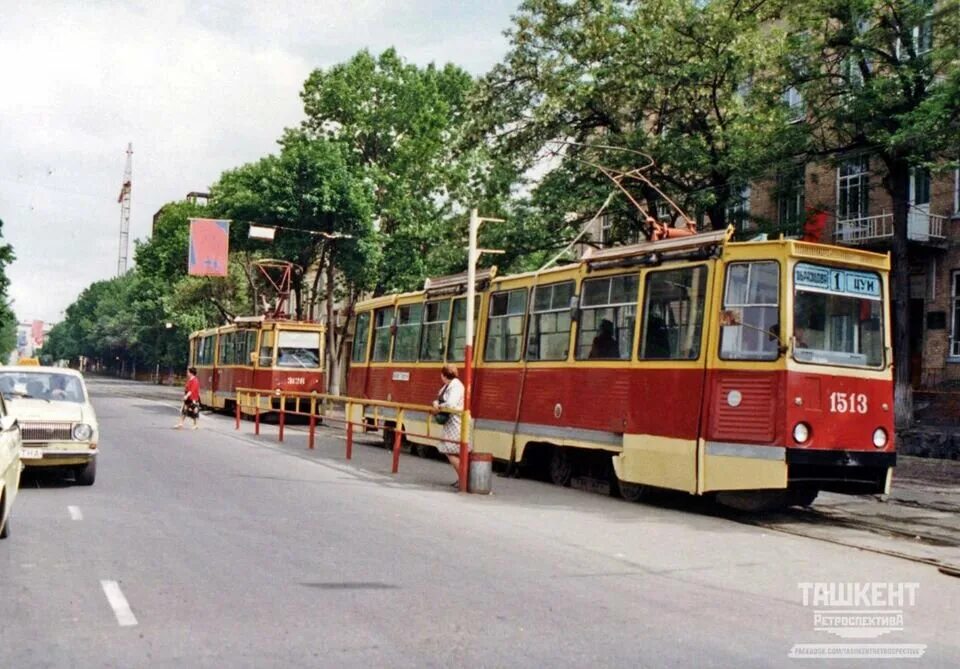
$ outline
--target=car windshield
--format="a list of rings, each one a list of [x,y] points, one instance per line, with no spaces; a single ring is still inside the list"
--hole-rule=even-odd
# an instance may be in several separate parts
[[[72,375],[53,372],[39,372],[5,371],[0,373],[0,392],[6,400],[15,400],[19,398],[40,399],[51,401],[62,401],[78,403],[82,403],[86,400],[81,380]]]
[[[846,270],[798,262],[794,271],[794,357],[798,362],[852,366],[879,367],[884,363],[883,314],[881,295],[881,279],[877,273]]]

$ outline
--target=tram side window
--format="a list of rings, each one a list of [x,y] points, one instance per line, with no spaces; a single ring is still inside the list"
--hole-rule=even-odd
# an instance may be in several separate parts
[[[375,311],[374,318],[373,346],[372,361],[377,362],[387,361],[389,358],[391,342],[391,330],[393,314],[393,308],[391,307]]]
[[[492,294],[490,301],[487,336],[484,359],[488,361],[519,361],[521,352],[524,314],[526,310],[527,289],[517,289]]]
[[[578,360],[592,359],[629,360],[635,330],[638,290],[638,275],[622,275],[584,281],[582,285],[580,318],[578,324],[576,356]]]
[[[259,352],[259,359],[258,363],[260,367],[273,367],[274,330],[268,330],[261,333],[260,347]]]
[[[365,362],[367,345],[369,336],[370,312],[364,312],[357,315],[356,328],[353,342],[352,359],[353,362]]]
[[[526,356],[527,360],[566,360],[568,356],[571,326],[570,303],[574,290],[574,281],[536,287],[531,311]]]
[[[426,303],[423,313],[423,326],[419,357],[421,361],[443,361],[447,327],[450,313],[450,300],[444,300]]]
[[[702,335],[703,316],[706,297],[707,266],[702,265],[678,269],[652,272],[646,276],[644,301],[643,324],[640,346],[640,358],[648,360],[655,359],[690,360],[699,359]]]
[[[422,316],[423,304],[400,305],[397,309],[397,324],[393,355],[393,361],[409,362],[416,361],[419,347],[422,322]]]
[[[449,362],[457,362],[464,361],[465,355],[466,333],[466,298],[455,299],[453,305],[453,315],[447,359]],[[479,308],[480,300],[479,296],[475,298],[474,321],[474,332],[475,338],[477,331],[477,324],[479,316]]]
[[[198,339],[197,347],[198,345],[197,359],[196,361],[198,365],[212,365],[214,357],[215,341],[216,341],[214,336],[206,336]]]
[[[775,360],[779,357],[780,335],[779,308],[779,264],[774,261],[733,263],[727,267],[723,306],[725,322],[722,327],[720,355],[721,359],[744,360]]]
[[[221,336],[221,343],[219,351],[219,364],[223,365],[232,364],[235,341],[235,333],[228,333]]]

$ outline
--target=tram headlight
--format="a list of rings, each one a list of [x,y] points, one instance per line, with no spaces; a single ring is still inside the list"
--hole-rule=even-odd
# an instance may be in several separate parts
[[[793,429],[793,439],[799,444],[803,444],[809,440],[811,431],[809,426],[803,422],[798,422]]]
[[[888,436],[886,431],[881,427],[879,427],[874,430],[872,440],[873,438],[873,444],[876,448],[880,449],[886,447],[888,440]]]
[[[80,423],[82,424],[77,424],[73,427],[72,434],[74,439],[80,441],[85,441],[91,438],[93,432],[91,426],[86,424]]]

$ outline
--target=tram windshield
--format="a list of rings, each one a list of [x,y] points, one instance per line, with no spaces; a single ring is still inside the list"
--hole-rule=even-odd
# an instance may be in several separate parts
[[[884,364],[883,317],[881,279],[877,273],[841,269],[798,262],[794,269],[794,312],[793,355],[797,362],[853,366],[878,367]]]
[[[277,367],[300,368],[318,368],[320,364],[320,332],[312,332],[280,331],[278,335],[277,360]]]

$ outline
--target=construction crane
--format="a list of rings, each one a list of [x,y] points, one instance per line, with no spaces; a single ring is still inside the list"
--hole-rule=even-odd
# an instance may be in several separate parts
[[[117,275],[121,276],[126,273],[128,260],[129,237],[132,170],[132,143],[128,143],[126,162],[122,186],[117,200],[121,205],[121,221],[118,258]]]

